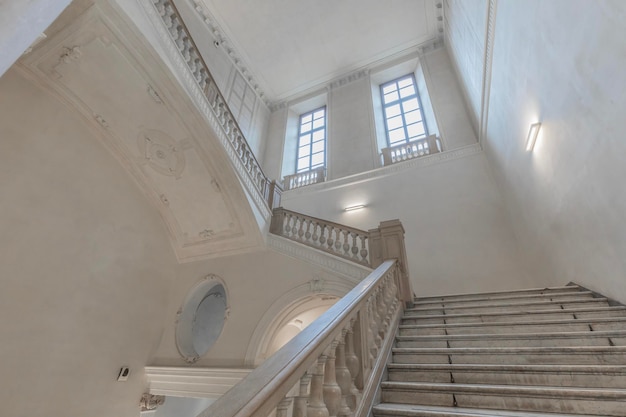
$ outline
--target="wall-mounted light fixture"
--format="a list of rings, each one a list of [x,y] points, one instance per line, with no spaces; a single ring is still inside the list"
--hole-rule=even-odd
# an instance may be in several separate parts
[[[538,122],[531,125],[530,126],[527,139],[526,147],[526,151],[532,151],[534,147],[541,127],[541,124],[542,123]]]
[[[353,211],[360,210],[366,207],[365,205],[361,204],[357,205],[355,205],[346,207],[345,206],[344,211],[349,212]]]

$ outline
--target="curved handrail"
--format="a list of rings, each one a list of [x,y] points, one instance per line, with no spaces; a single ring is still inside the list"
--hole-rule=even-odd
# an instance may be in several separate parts
[[[401,307],[398,296],[398,274],[396,261],[386,261],[327,311],[203,412],[197,417],[257,417],[266,416],[284,400],[286,396],[308,371],[317,364],[317,369],[312,371],[309,407],[329,407],[333,405],[319,403],[321,392],[320,372],[324,375],[320,362],[325,362],[324,369],[329,370],[328,361],[332,360],[331,370],[335,370],[335,350],[339,344],[350,343],[345,336],[357,328],[361,345],[371,347],[367,352],[361,352],[359,375],[363,381],[358,385],[366,386],[366,380],[373,375],[373,352],[379,353],[383,339],[389,335],[394,316]],[[341,387],[341,395],[346,395],[346,387]],[[356,374],[351,378],[354,383]]]

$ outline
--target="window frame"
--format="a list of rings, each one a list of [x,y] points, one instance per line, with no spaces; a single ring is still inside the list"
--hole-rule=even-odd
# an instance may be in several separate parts
[[[298,131],[295,164],[295,173],[299,174],[312,171],[321,167],[326,168],[327,144],[327,119],[328,115],[327,110],[327,106],[323,105],[305,113],[300,114],[298,118]],[[309,151],[308,158],[308,164],[306,168],[299,170],[298,165],[299,160],[305,157],[300,157],[300,148],[308,146]],[[314,128],[313,126],[313,122],[319,119],[314,119],[314,114],[322,110],[324,112],[322,117],[324,121],[322,127]],[[304,133],[302,131],[303,123],[303,119],[311,115],[311,130]],[[322,163],[312,167],[312,158],[314,154],[316,155],[322,152],[323,158]],[[323,142],[323,150],[320,152],[313,152],[313,147],[314,143]],[[315,141],[313,139],[314,132],[323,131],[323,139]],[[301,142],[303,135],[310,135],[310,140],[308,145],[301,145]]]
[[[393,147],[414,142],[421,139],[427,138],[429,134],[422,103],[414,73],[409,73],[385,82],[379,85],[379,89],[381,98],[382,115],[384,123],[386,139],[388,147]],[[410,113],[404,111],[403,102],[413,99],[417,99],[419,113],[422,120],[409,125],[422,123],[424,130],[424,134],[417,136],[410,140],[406,120],[406,113]],[[386,109],[397,104],[400,105],[400,114],[402,121],[402,126],[393,130],[403,128],[405,136],[403,141],[396,141],[392,146],[390,138],[390,130],[388,124]],[[402,98],[400,92],[399,82],[410,77],[415,92],[413,95]],[[389,103],[385,103],[385,97],[384,88],[395,83],[398,94],[398,99]]]

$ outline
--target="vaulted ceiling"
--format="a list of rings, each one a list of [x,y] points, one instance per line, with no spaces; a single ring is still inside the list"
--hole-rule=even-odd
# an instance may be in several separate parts
[[[421,45],[438,37],[442,23],[441,14],[441,0],[320,0],[316,1],[292,0],[266,0],[262,1],[242,0],[187,0],[194,3],[196,9],[213,27],[213,33],[235,51],[231,56],[245,66],[270,101],[282,100],[307,91],[353,71],[379,63],[413,52]]]

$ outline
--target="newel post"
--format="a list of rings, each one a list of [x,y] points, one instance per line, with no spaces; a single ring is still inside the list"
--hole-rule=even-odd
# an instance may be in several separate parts
[[[268,179],[268,195],[266,196],[269,208],[272,209],[280,207],[282,194],[283,190],[281,183],[275,180],[269,181]]]
[[[378,228],[369,230],[370,238],[369,236],[370,257],[371,267],[376,268],[386,260],[397,259],[399,266],[399,296],[404,303],[408,303],[412,302],[412,291],[409,277],[408,264],[404,238],[405,231],[400,221],[396,219],[381,222]]]
[[[270,226],[270,233],[282,236],[283,234],[283,230],[285,213],[281,206],[277,208],[273,208],[272,215]]]

